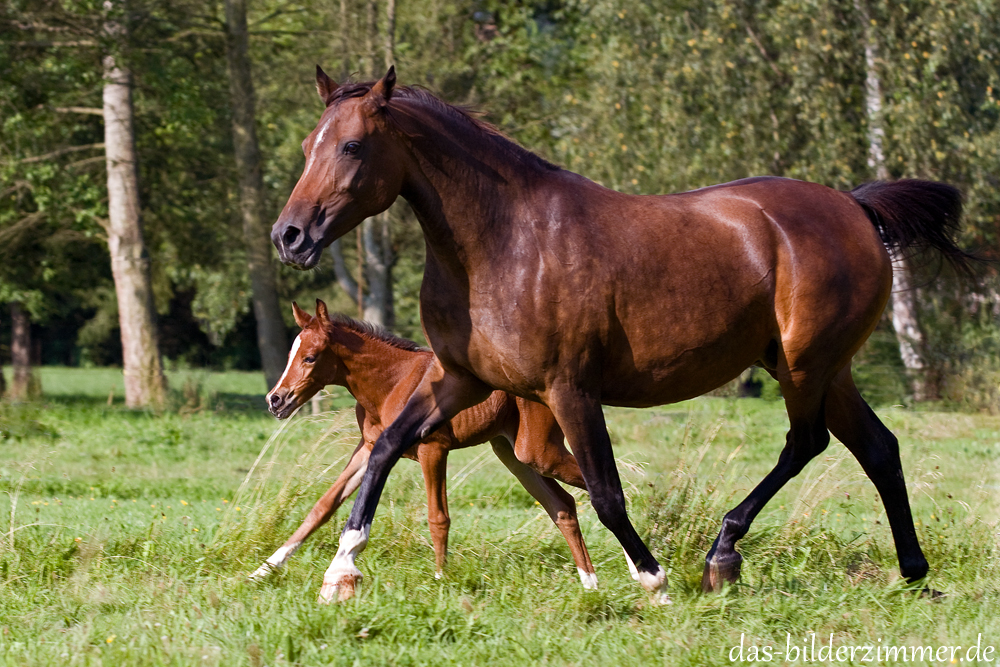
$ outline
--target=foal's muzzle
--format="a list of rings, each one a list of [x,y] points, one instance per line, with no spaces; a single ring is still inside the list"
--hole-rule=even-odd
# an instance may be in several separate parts
[[[272,415],[279,419],[284,419],[291,415],[299,406],[299,404],[294,394],[287,390],[275,390],[270,393],[266,397],[268,408]]]

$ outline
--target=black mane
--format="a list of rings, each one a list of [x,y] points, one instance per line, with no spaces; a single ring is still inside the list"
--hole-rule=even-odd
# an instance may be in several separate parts
[[[493,125],[481,119],[474,110],[445,102],[426,89],[420,87],[396,86],[393,90],[388,108],[391,114],[393,101],[403,101],[413,103],[416,107],[445,116],[453,121],[460,128],[467,128],[490,142],[491,146],[514,161],[547,170],[557,170],[561,168],[519,145]],[[345,83],[332,93],[328,101],[329,105],[335,105],[347,99],[362,97],[371,91],[376,81]]]

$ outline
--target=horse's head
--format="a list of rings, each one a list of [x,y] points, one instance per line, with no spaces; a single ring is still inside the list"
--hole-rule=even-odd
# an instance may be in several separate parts
[[[267,395],[267,405],[272,414],[279,419],[285,419],[327,384],[342,384],[346,371],[342,360],[332,349],[331,324],[326,305],[323,301],[317,299],[315,316],[310,315],[293,303],[293,312],[296,322],[302,329],[293,343],[285,371],[275,386]]]
[[[387,117],[387,109],[396,80],[392,66],[382,79],[370,85],[347,86],[342,89],[317,66],[317,91],[327,106],[318,125],[302,144],[306,160],[304,170],[278,219],[273,226],[271,236],[282,262],[303,269],[311,268],[318,263],[324,248],[366,219],[387,209],[398,196],[402,187],[406,154]]]

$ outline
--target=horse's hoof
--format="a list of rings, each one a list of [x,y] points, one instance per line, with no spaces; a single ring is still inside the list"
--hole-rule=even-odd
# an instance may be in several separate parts
[[[673,601],[669,595],[664,591],[653,594],[652,599],[652,604],[655,606],[668,606],[673,604]]]
[[[357,588],[362,578],[361,574],[346,574],[341,576],[333,582],[324,581],[319,594],[317,602],[320,604],[329,604],[335,600],[339,602],[348,600],[355,596]]]
[[[734,584],[739,580],[743,558],[739,553],[734,553],[735,558],[730,557],[726,561],[722,561],[718,558],[708,558],[703,572],[702,589],[704,593],[720,592],[726,583]]]

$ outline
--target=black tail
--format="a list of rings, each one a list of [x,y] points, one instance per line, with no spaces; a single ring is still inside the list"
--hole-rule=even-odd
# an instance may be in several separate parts
[[[891,250],[920,252],[935,249],[959,272],[969,274],[977,258],[958,247],[954,239],[958,233],[963,204],[961,191],[954,187],[940,182],[907,179],[892,182],[876,181],[863,184],[854,189],[850,193],[862,207],[878,231],[885,245]]]

